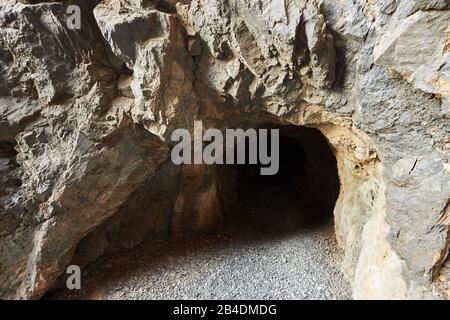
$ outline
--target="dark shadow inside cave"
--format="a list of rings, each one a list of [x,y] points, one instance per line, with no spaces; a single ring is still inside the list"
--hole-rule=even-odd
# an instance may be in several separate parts
[[[270,176],[260,174],[262,163],[228,166],[226,170],[231,170],[228,174],[234,173],[236,197],[239,208],[227,211],[228,224],[240,224],[249,225],[258,224],[262,227],[275,232],[290,229],[315,227],[332,221],[335,204],[339,194],[340,185],[336,159],[332,150],[323,134],[317,129],[289,125],[281,126],[266,125],[259,127],[265,129],[279,129],[280,134],[279,145],[279,170],[277,174]],[[246,153],[248,156],[249,148],[248,143],[246,143]]]
[[[325,138],[319,130],[292,126],[262,126],[268,129],[275,128],[280,129],[280,165],[278,174],[271,176],[260,176],[261,164],[249,165],[225,165],[218,167],[222,180],[225,222],[221,229],[203,233],[198,232],[175,235],[163,241],[149,239],[132,249],[124,248],[103,256],[88,268],[88,274],[84,280],[83,289],[76,292],[68,290],[55,291],[47,294],[46,299],[95,299],[104,298],[161,299],[198,298],[210,299],[298,298],[305,299],[329,297],[350,297],[350,288],[339,274],[338,266],[341,256],[334,238],[333,221],[333,211],[339,192],[339,181],[335,156]],[[314,279],[314,288],[318,282],[325,291],[307,290],[310,286],[310,279]]]

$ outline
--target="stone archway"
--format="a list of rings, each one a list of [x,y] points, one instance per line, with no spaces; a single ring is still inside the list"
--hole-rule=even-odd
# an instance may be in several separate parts
[[[298,126],[286,121],[276,120],[271,116],[264,115],[258,124],[250,125],[259,128],[279,128],[281,133],[281,163],[279,176],[260,178],[258,166],[218,165],[193,165],[177,167],[168,163],[159,170],[163,175],[154,177],[140,190],[131,199],[121,212],[82,241],[76,251],[73,264],[86,264],[98,255],[99,240],[114,234],[117,240],[116,245],[130,247],[149,236],[166,239],[172,235],[200,231],[214,232],[218,228],[232,224],[248,224],[253,219],[246,216],[248,210],[258,212],[255,228],[267,228],[268,234],[285,230],[304,232],[304,228],[319,226],[332,219],[337,241],[345,253],[343,264],[346,276],[351,279],[364,274],[367,269],[361,256],[374,253],[370,236],[364,235],[363,229],[371,219],[377,223],[382,211],[384,197],[381,178],[378,174],[379,164],[376,153],[362,136],[358,136],[355,129],[346,128],[342,119],[333,124],[325,112],[318,112],[322,117],[319,122],[315,117],[304,117]],[[153,193],[153,183],[167,184],[169,178],[168,193],[177,190],[170,203],[155,205],[155,200],[164,197]],[[292,212],[278,217],[273,212]],[[374,225],[372,230],[377,230],[378,225]],[[371,202],[366,201],[370,196]]]
[[[374,225],[382,222],[381,218],[385,213],[384,183],[381,173],[381,166],[373,142],[357,129],[351,126],[351,122],[344,118],[334,117],[319,107],[313,105],[305,106],[305,112],[298,112],[296,117],[275,116],[266,114],[261,115],[257,124],[251,119],[251,115],[243,113],[240,119],[235,122],[237,127],[259,127],[266,123],[273,123],[268,126],[291,128],[295,135],[296,130],[309,132],[313,138],[318,135],[320,139],[324,139],[326,153],[328,148],[332,149],[334,163],[336,163],[339,182],[338,192],[331,196],[332,200],[331,213],[334,217],[336,237],[340,246],[345,252],[343,268],[347,277],[352,280],[358,273],[362,278],[367,270],[366,260],[359,257],[374,254],[373,245],[376,238],[383,239],[382,235],[385,230],[382,225]],[[172,220],[172,231],[179,232],[186,230],[208,230],[213,229],[224,222],[226,207],[233,207],[236,200],[235,192],[236,188],[235,173],[229,171],[224,174],[224,170],[218,167],[199,166],[195,168],[183,168],[180,182],[183,187],[179,191],[176,202],[182,206],[175,206],[175,213]],[[375,234],[364,234],[363,231],[368,222],[372,222],[371,231],[375,230]],[[389,252],[389,246],[382,240],[379,248],[387,249],[384,253]],[[372,279],[365,279],[366,283],[371,283]],[[391,272],[396,273],[400,269],[396,269]],[[389,268],[384,268],[389,275]]]

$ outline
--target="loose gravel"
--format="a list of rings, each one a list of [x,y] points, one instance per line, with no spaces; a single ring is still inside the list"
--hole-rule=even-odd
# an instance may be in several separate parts
[[[280,206],[270,207],[261,200],[259,208],[248,209],[229,219],[229,223],[217,234],[190,234],[164,241],[148,240],[132,250],[122,250],[101,258],[85,271],[82,280],[82,289],[77,291],[62,290],[48,295],[49,299],[351,299],[351,292],[349,284],[344,278],[340,270],[340,264],[343,258],[343,252],[337,245],[332,221],[328,220],[317,225],[311,225],[303,221],[298,209],[275,210]],[[299,211],[309,209],[305,207]]]

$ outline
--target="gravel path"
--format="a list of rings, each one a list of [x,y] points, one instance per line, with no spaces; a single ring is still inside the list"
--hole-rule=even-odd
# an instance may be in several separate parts
[[[275,219],[273,208],[261,202],[261,207],[238,214],[219,234],[197,234],[174,238],[168,241],[147,241],[132,250],[124,250],[101,258],[88,269],[83,277],[82,291],[61,291],[50,294],[48,298],[81,299],[351,299],[350,287],[340,271],[340,263],[343,257],[342,250],[338,248],[335,238],[332,221],[326,221],[316,226],[304,222],[296,209],[278,212]]]

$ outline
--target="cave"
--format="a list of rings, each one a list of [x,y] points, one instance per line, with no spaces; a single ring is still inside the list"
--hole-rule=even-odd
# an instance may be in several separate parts
[[[340,184],[337,161],[332,147],[319,129],[291,125],[263,124],[258,129],[279,129],[279,165],[276,175],[261,175],[262,163],[249,164],[249,140],[245,139],[246,164],[202,165],[192,165],[177,167],[181,170],[179,194],[183,194],[184,204],[171,219],[172,227],[169,236],[158,239],[147,238],[135,249],[124,248],[105,255],[91,265],[85,291],[72,293],[67,291],[51,293],[47,298],[89,298],[110,283],[125,284],[143,269],[146,274],[156,274],[146,281],[155,287],[147,298],[167,297],[173,299],[184,297],[218,298],[238,296],[245,299],[258,298],[263,291],[272,298],[285,298],[292,296],[305,299],[326,297],[349,299],[351,290],[338,270],[344,253],[338,248],[334,225],[334,210],[340,191]],[[175,291],[163,280],[171,270],[176,270],[175,274],[189,274],[189,282],[178,278]],[[78,248],[76,256],[82,256],[99,243],[99,236],[94,234]],[[204,285],[220,278],[220,289],[202,289]],[[130,224],[122,222],[122,230],[136,234],[136,223]],[[323,291],[305,294],[302,289],[324,287]],[[136,201],[136,206],[145,207],[146,203],[141,196]],[[288,286],[277,296],[277,285]],[[147,224],[142,218],[134,217],[135,221],[143,225]],[[271,275],[254,278],[250,275],[259,273]],[[271,277],[279,278],[278,281],[265,281]],[[212,222],[198,228],[205,221]],[[198,194],[208,195],[198,197],[202,201],[197,201]],[[267,289],[254,290],[253,286]],[[76,260],[71,263],[77,265],[81,262]],[[192,286],[193,280],[197,281],[197,286]],[[268,150],[273,150],[269,143]],[[330,277],[334,272],[337,276]]]
[[[331,239],[342,248],[341,265],[355,299],[450,299],[450,184],[448,40],[449,1],[382,1],[319,1],[290,1],[288,6],[275,0],[208,1],[137,0],[69,1],[5,0],[0,1],[0,70],[0,299],[37,299],[67,279],[67,269],[71,264],[112,276],[98,261],[134,262],[135,248],[149,239],[161,241],[142,266],[143,270],[179,270],[196,280],[211,279],[210,285],[197,286],[199,295],[218,284],[210,278],[215,272],[198,273],[189,256],[200,253],[201,258],[217,252],[211,263],[219,262],[231,247],[235,251],[227,267],[230,274],[259,260],[248,260],[246,250],[274,259],[245,283],[251,288],[255,277],[264,281],[274,270],[273,298],[327,298],[326,292],[307,296],[298,290],[282,297],[276,293],[302,287],[302,283],[290,284],[287,289],[278,287],[282,279],[299,275],[301,261],[294,261],[304,245],[314,247],[321,240],[313,231],[328,225],[331,231],[323,247],[313,252],[318,262],[306,267],[327,282],[339,277],[323,269],[336,251]],[[170,161],[171,133],[180,128],[191,131],[193,122],[202,120],[207,128],[262,128],[279,127],[282,132],[282,169],[276,177],[255,176],[259,166],[197,165],[177,166]],[[177,233],[219,234],[224,226],[245,227],[256,221],[252,230],[258,231],[257,248],[251,246],[251,232],[238,232],[238,243],[226,237],[179,240],[180,252],[168,255]],[[157,272],[151,272],[137,282],[151,284],[147,289],[175,282]],[[140,269],[125,262],[118,278]],[[209,295],[205,298],[245,298],[236,291],[231,296]],[[68,6],[79,5],[81,14],[69,15]],[[72,28],[71,18],[81,21],[81,28]],[[153,298],[145,292],[135,298]],[[283,237],[290,245],[281,247]],[[285,258],[288,266],[278,263]],[[234,282],[244,292],[246,287]]]
[[[281,230],[286,228],[290,229],[315,227],[333,222],[333,213],[340,189],[337,162],[332,149],[325,137],[318,129],[289,125],[263,125],[259,129],[278,129],[280,134],[279,143],[279,171],[274,175],[261,175],[261,168],[265,166],[259,162],[251,165],[248,160],[242,165],[237,164],[226,167],[227,175],[231,175],[235,178],[233,187],[236,193],[237,210],[226,210],[226,223],[239,223],[247,218],[244,212],[253,212],[253,220],[265,224],[265,228],[272,226]],[[246,142],[246,155],[249,155],[249,146]]]

